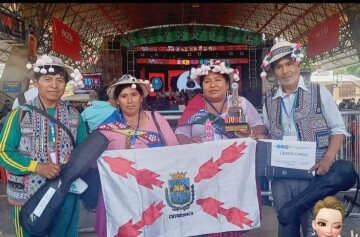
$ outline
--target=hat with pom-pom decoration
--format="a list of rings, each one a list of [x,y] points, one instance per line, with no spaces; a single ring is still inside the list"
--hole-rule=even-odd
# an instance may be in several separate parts
[[[152,84],[147,80],[138,79],[133,76],[129,74],[124,74],[119,80],[109,87],[110,88],[115,87],[119,85],[127,84],[131,84],[131,87],[134,89],[139,85],[143,92],[143,97],[146,97],[149,93],[149,91],[152,92],[155,90],[152,88]],[[112,93],[116,90],[110,90]],[[111,96],[110,94],[109,96]]]
[[[238,81],[240,80],[239,71],[230,67],[230,63],[223,61],[217,60],[213,60],[209,62],[210,63],[200,65],[196,68],[192,68],[190,71],[190,79],[194,80],[199,86],[200,84],[200,77],[205,76],[203,75],[208,75],[209,71],[222,74],[228,74],[230,78],[230,84],[234,82],[234,81]]]
[[[74,87],[83,88],[84,86],[82,79],[83,78],[79,70],[80,69],[74,69],[63,62],[62,59],[51,55],[44,54],[44,55],[39,56],[35,63],[34,64],[28,63],[26,64],[26,68],[28,69],[25,74],[30,80],[34,80],[35,78],[35,73],[40,73],[45,75],[49,73],[54,73],[54,66],[60,67],[64,69],[68,75],[67,82],[70,82]],[[47,70],[44,66],[50,66]]]
[[[280,39],[275,43],[268,54],[264,57],[263,62],[261,66],[264,72],[270,68],[271,63],[272,63],[284,57],[289,54],[291,54],[291,58],[297,63],[299,63],[303,60],[304,56],[302,52],[302,45],[298,43],[293,43]]]

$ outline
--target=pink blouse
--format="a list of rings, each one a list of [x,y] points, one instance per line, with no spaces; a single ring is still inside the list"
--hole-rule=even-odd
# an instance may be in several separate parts
[[[157,120],[162,133],[166,142],[166,146],[171,146],[179,144],[175,135],[169,124],[165,118],[157,112],[154,112],[155,116]],[[125,149],[126,137],[125,135],[109,130],[100,130],[109,140],[108,150],[118,150]],[[158,133],[156,126],[152,118],[150,111],[144,111],[148,118],[148,122],[143,130],[148,131],[152,131]],[[136,139],[135,148],[146,148],[148,147],[141,139]]]

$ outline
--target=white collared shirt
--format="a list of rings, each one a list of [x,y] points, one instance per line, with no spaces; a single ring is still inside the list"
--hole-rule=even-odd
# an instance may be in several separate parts
[[[321,106],[326,123],[330,131],[331,135],[338,134],[343,134],[348,137],[351,135],[346,131],[344,121],[332,96],[328,89],[320,84],[320,90]],[[281,109],[281,115],[282,119],[281,122],[284,127],[284,135],[297,136],[295,125],[294,118],[290,112],[297,94],[298,88],[301,88],[308,92],[308,90],[305,86],[304,80],[301,75],[296,90],[289,95],[283,92],[283,91],[280,85],[272,99],[281,97],[284,103],[286,110],[290,116],[290,119],[284,110],[285,109]],[[264,102],[263,109],[263,120],[266,127],[269,128],[270,124],[267,111]],[[287,128],[290,120],[290,129]]]

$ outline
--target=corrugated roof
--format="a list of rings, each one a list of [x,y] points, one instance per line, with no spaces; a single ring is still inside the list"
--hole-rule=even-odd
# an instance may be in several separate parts
[[[126,37],[127,32],[139,30],[143,33],[145,38],[149,37],[142,28],[166,25],[177,25],[181,28],[181,24],[197,24],[200,28],[202,24],[212,24],[238,28],[257,33],[264,33],[267,40],[280,36],[290,41],[302,43],[307,47],[307,33],[316,26],[338,14],[340,18],[340,45],[309,60],[312,65],[328,70],[357,63],[359,59],[351,26],[349,22],[350,16],[359,15],[360,4],[348,3],[200,3],[196,4],[188,3],[68,3],[33,3],[0,3],[0,9],[11,13],[15,16],[25,19],[26,24],[32,23],[37,27],[39,39],[39,52],[46,53],[51,52],[51,36],[52,32],[51,21],[53,17],[59,19],[78,33],[81,38],[81,55],[83,59],[95,58],[99,55],[102,42],[104,37]],[[0,34],[0,61],[6,62],[12,44],[4,42],[7,38]],[[85,67],[90,68],[96,60],[87,60]],[[161,29],[160,34],[167,34],[167,30]],[[132,38],[126,38],[131,42]]]

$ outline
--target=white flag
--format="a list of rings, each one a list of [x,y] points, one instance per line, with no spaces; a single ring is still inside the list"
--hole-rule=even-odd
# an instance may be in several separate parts
[[[240,138],[238,139],[214,141],[197,144],[182,145],[156,148],[105,151],[98,160],[98,164],[107,215],[107,236],[129,237],[142,236],[171,237],[188,236],[222,232],[247,230],[260,227],[259,205],[257,195],[255,179],[255,159],[256,141],[250,138]]]

